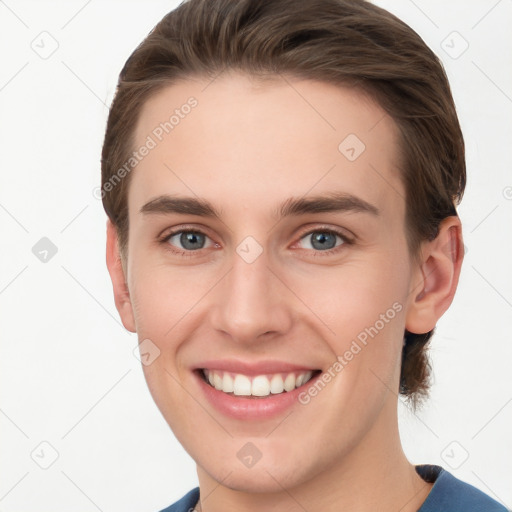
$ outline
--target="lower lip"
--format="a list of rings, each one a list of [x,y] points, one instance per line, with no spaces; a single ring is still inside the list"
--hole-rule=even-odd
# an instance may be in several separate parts
[[[302,386],[292,391],[268,396],[263,398],[247,398],[243,396],[236,396],[225,393],[216,389],[212,386],[206,383],[196,370],[194,373],[204,394],[211,404],[219,411],[225,415],[238,419],[249,420],[258,420],[272,418],[292,408],[294,404],[300,404],[298,400],[299,395],[306,390],[309,386],[313,384],[320,374],[315,376]]]

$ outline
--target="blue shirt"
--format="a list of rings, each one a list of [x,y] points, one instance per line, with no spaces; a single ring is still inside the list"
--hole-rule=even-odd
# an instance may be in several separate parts
[[[439,465],[417,465],[415,467],[418,474],[426,481],[434,484],[426,499],[418,512],[508,512],[506,508],[502,505],[475,487],[458,479]],[[160,512],[192,512],[199,498],[199,487],[196,487],[175,503]]]

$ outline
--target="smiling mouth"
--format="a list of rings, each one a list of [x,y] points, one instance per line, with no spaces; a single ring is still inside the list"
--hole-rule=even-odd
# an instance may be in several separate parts
[[[292,391],[304,385],[319,374],[322,370],[313,370],[268,374],[249,376],[242,374],[218,370],[204,369],[200,369],[199,374],[206,383],[217,390],[230,395],[249,398],[264,398],[272,395],[276,395]]]

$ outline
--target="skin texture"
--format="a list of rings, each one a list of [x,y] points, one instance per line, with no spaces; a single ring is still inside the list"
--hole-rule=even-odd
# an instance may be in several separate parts
[[[203,510],[209,512],[238,510],[307,511],[416,511],[432,488],[417,475],[403,452],[398,434],[397,395],[404,328],[419,333],[430,331],[453,300],[463,255],[459,218],[446,218],[435,241],[423,244],[418,262],[409,254],[405,234],[405,193],[397,166],[399,151],[396,126],[380,107],[357,91],[320,82],[281,76],[261,83],[233,71],[210,82],[198,78],[181,81],[162,90],[145,104],[136,131],[135,146],[139,147],[159,124],[193,95],[199,104],[137,165],[131,176],[129,195],[129,240],[127,258],[122,266],[114,226],[107,222],[107,263],[113,282],[115,301],[125,328],[138,334],[139,340],[150,339],[162,353],[144,372],[150,392],[173,432],[197,464]],[[295,404],[287,412],[272,419],[243,421],[222,415],[204,398],[192,370],[202,361],[213,358],[284,361],[326,371],[364,329],[370,327],[396,302],[402,308],[308,405]],[[335,191],[353,195],[377,207],[379,214],[357,211],[311,213],[278,219],[274,213],[287,198],[322,196]],[[222,213],[220,219],[187,214],[140,214],[141,206],[163,194],[206,199]],[[183,255],[178,236],[162,244],[159,239],[178,229],[199,230],[207,235],[205,247]],[[336,239],[336,251],[326,254],[311,245],[311,231],[339,230],[354,242]],[[367,148],[352,162],[337,149],[348,134],[356,134]],[[250,235],[262,247],[262,254],[249,264],[235,250]],[[253,468],[244,467],[236,453],[249,441],[263,454]]]

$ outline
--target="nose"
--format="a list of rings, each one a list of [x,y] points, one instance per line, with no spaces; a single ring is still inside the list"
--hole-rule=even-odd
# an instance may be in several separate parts
[[[211,310],[211,319],[214,328],[225,333],[238,343],[251,343],[260,341],[264,334],[268,336],[284,334],[292,327],[292,310],[289,303],[291,299],[282,282],[276,275],[279,271],[269,268],[269,262],[265,250],[255,261],[249,262],[235,252],[232,259],[232,266],[230,271],[217,287]]]

